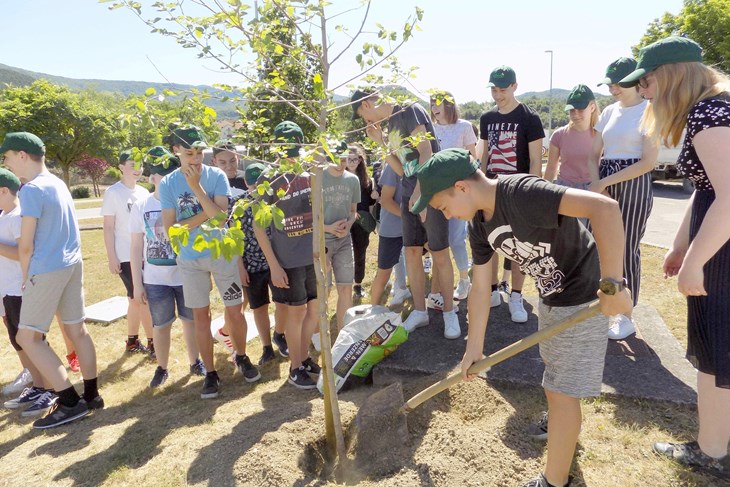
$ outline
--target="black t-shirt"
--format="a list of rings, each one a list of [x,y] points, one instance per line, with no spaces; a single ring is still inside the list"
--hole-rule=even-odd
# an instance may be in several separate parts
[[[495,251],[517,263],[522,271],[534,279],[541,297],[547,305],[563,307],[584,304],[596,298],[600,273],[598,253],[593,237],[576,218],[559,215],[558,211],[565,188],[528,174],[498,176],[494,214],[489,222],[484,220],[483,214],[480,210],[469,224],[469,236],[474,265],[482,265],[487,263]]]
[[[520,102],[515,109],[506,114],[501,114],[496,106],[482,115],[480,119],[480,137],[485,140],[489,156],[487,167],[488,172],[499,174],[528,173],[530,169],[529,143],[546,137],[539,116],[533,110]]]
[[[434,154],[440,150],[438,140],[435,135],[434,127],[428,114],[424,108],[418,104],[413,104],[406,107],[394,106],[393,113],[388,121],[389,133],[397,133],[403,138],[410,137],[413,131],[420,125],[424,125],[426,130],[432,137],[430,141],[432,151]],[[406,168],[408,164],[404,161],[404,171],[406,174],[402,179],[402,186],[403,190],[402,197],[406,199],[410,198],[415,188],[417,181],[417,177],[409,172],[410,170]],[[411,148],[407,157],[408,161],[415,161],[416,166],[418,164],[419,154],[415,148]],[[408,146],[404,140],[403,146]]]

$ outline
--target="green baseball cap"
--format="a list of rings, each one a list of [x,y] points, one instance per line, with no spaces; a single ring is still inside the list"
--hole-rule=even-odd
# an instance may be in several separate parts
[[[583,84],[576,85],[568,96],[565,108],[566,111],[573,109],[577,109],[582,110],[586,108],[590,102],[595,100],[595,95],[589,87]]]
[[[676,36],[671,36],[655,42],[641,49],[639,53],[639,58],[635,70],[629,73],[618,82],[623,87],[631,87],[637,85],[641,77],[663,65],[684,62],[702,62],[702,48],[694,41],[688,38]]]
[[[352,111],[352,119],[355,120],[359,119],[360,117],[357,112],[362,103],[362,101],[375,93],[375,90],[371,88],[365,88],[361,90],[357,90],[352,94],[350,99]]]
[[[511,67],[505,66],[499,66],[490,73],[489,80],[487,87],[492,88],[490,87],[506,88],[515,83],[516,83],[516,76],[515,72]]]
[[[260,176],[265,170],[266,168],[263,164],[255,162],[248,165],[245,170],[244,175],[244,179],[247,185],[251,185],[255,184],[258,180]]]
[[[282,121],[274,128],[274,140],[281,142],[286,142],[296,144],[295,146],[291,146],[285,147],[287,157],[299,157],[299,147],[304,141],[303,133],[300,127],[295,123],[291,121]]]
[[[119,155],[119,165],[123,164],[130,159],[131,159],[132,155],[132,151],[130,150],[124,150],[126,151],[122,151]]]
[[[214,156],[220,153],[225,151],[229,152],[236,153],[236,148],[232,141],[227,139],[223,139],[216,142],[213,147],[213,154]]]
[[[636,68],[636,62],[633,58],[621,57],[610,64],[607,68],[605,74],[605,78],[596,86],[600,86],[603,84],[609,85],[618,83],[623,78],[630,73]]]
[[[11,132],[6,134],[1,147],[0,148],[0,155],[10,150],[17,151],[23,151],[29,154],[40,156],[45,156],[45,145],[39,137],[29,132]]]
[[[171,138],[172,145],[178,145],[188,149],[203,149],[208,147],[203,131],[199,128],[191,125],[191,126],[180,127],[173,130]]]
[[[0,188],[9,188],[12,192],[17,192],[21,185],[20,181],[15,174],[8,170],[4,168],[0,168]]]
[[[420,184],[421,195],[411,210],[412,214],[417,214],[425,209],[435,194],[451,187],[458,181],[465,179],[475,173],[479,167],[479,161],[471,159],[470,152],[464,149],[446,149],[437,153],[422,165],[418,167],[415,174]]]
[[[155,146],[148,150],[145,160],[148,164],[150,174],[157,174],[164,176],[176,170],[180,165],[178,159],[169,150],[162,146]]]

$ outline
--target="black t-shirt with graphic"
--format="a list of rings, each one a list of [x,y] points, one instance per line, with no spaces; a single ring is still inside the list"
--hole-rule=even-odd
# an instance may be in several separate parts
[[[482,211],[478,211],[468,228],[474,266],[486,264],[495,252],[515,261],[523,272],[529,275],[535,280],[540,295],[546,305],[562,307],[579,305],[595,300],[600,274],[598,253],[593,237],[576,218],[559,215],[558,211],[565,188],[528,174],[498,176],[494,213],[490,221],[485,221]]]
[[[545,134],[539,116],[533,110],[520,102],[515,109],[506,114],[501,114],[496,106],[480,116],[480,137],[486,141],[486,147],[489,157],[487,165],[487,172],[498,174],[529,173],[530,168],[529,143],[544,138]]]
[[[405,107],[394,106],[393,113],[388,121],[389,134],[397,133],[403,138],[410,137],[413,131],[420,125],[424,125],[426,130],[431,136],[430,143],[432,151],[434,154],[440,150],[438,140],[435,135],[434,127],[428,114],[424,108],[418,104],[413,104]],[[417,182],[417,178],[412,172],[417,166],[419,158],[419,152],[414,148],[410,148],[406,162],[404,162],[404,169],[405,175],[402,179],[403,198],[408,199],[412,194],[415,188]],[[409,145],[404,141],[403,146]]]

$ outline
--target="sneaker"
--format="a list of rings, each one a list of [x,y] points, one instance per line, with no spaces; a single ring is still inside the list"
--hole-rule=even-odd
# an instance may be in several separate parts
[[[413,310],[408,317],[402,324],[405,329],[410,333],[416,329],[425,326],[429,324],[429,319],[427,311]]]
[[[444,299],[441,293],[429,293],[429,294],[426,300],[426,304],[428,308],[433,309],[438,311],[442,311],[444,306]]]
[[[316,375],[319,375],[321,371],[321,367],[310,357],[309,357],[304,361],[303,360],[302,365],[308,373]]]
[[[629,317],[620,314],[620,315],[611,316],[609,319],[609,325],[608,338],[612,340],[622,340],[635,333],[636,329],[634,321]]]
[[[291,370],[288,379],[288,383],[300,389],[308,390],[316,388],[316,384],[309,375],[303,365],[295,369]]]
[[[353,292],[354,298],[358,299],[362,299],[366,296],[366,292],[362,289],[362,285],[357,285],[357,284],[353,286]]]
[[[288,349],[288,345],[286,339],[285,334],[281,334],[274,332],[272,337],[272,341],[277,347],[280,355],[285,358],[289,357]]]
[[[720,459],[711,457],[702,452],[697,441],[685,443],[665,443],[659,442],[653,444],[652,449],[655,453],[672,459],[678,463],[692,467],[699,467],[705,469],[711,473],[730,478],[730,455],[726,455]]]
[[[498,291],[508,296],[511,294],[510,289],[510,287],[507,281],[503,281],[498,284]]]
[[[461,329],[459,323],[458,317],[455,309],[451,311],[443,313],[444,325],[444,337],[448,339],[458,339],[461,335]]]
[[[89,401],[86,401],[87,406],[90,411],[93,410],[100,410],[104,408],[105,404],[103,398],[99,395],[98,394],[95,398]]]
[[[200,358],[197,358],[195,362],[189,366],[190,375],[199,376],[205,376],[207,372],[205,366]]]
[[[67,360],[69,364],[69,367],[72,372],[79,372],[80,370],[80,366],[78,358],[75,351],[70,354],[66,356]]]
[[[17,409],[31,404],[38,400],[45,391],[46,390],[33,386],[32,387],[28,387],[23,390],[18,397],[9,400],[4,402],[4,407],[10,409]]]
[[[139,339],[137,339],[132,343],[126,342],[126,353],[140,353],[149,354],[149,350],[143,345]]]
[[[313,346],[315,350],[319,353],[321,352],[321,341],[320,334],[321,333],[317,332],[312,335],[311,341]]]
[[[250,383],[258,381],[261,377],[259,370],[252,364],[249,358],[246,354],[241,355],[237,355],[235,361],[236,366],[239,372],[243,375],[245,380]]]
[[[276,357],[272,346],[264,346],[263,348],[263,352],[259,360],[258,361],[258,365],[260,366],[266,363],[275,359]]]
[[[28,369],[24,368],[16,377],[13,381],[3,387],[2,392],[5,395],[13,395],[21,393],[26,387],[32,383],[32,378],[30,373]]]
[[[163,369],[160,365],[155,370],[154,375],[149,385],[150,388],[156,388],[164,384],[168,377],[168,373],[167,369]]]
[[[54,392],[48,390],[43,392],[37,400],[28,408],[21,413],[21,416],[26,417],[40,416],[50,410],[56,402],[58,398]]]
[[[548,413],[544,411],[538,421],[530,425],[527,430],[528,435],[534,440],[543,441],[547,440],[548,432]]]
[[[499,290],[495,290],[491,292],[490,307],[493,308],[500,306],[502,303],[502,298],[500,293]]]
[[[154,360],[156,359],[156,355],[153,341],[148,339],[147,344],[147,349],[149,354],[149,358]]]
[[[431,257],[427,255],[424,259],[423,268],[424,266],[424,271],[427,275],[431,272],[432,266],[432,262]]]
[[[471,288],[471,283],[469,278],[459,279],[456,290],[454,292],[454,300],[463,300],[467,298]]]
[[[51,409],[50,413],[43,418],[38,420],[33,423],[33,428],[38,429],[46,429],[56,427],[76,420],[85,417],[89,412],[89,408],[86,402],[82,398],[74,407],[68,407],[56,402]]]
[[[220,381],[216,371],[206,373],[204,380],[203,387],[201,393],[201,399],[210,399],[218,397],[219,385]]]
[[[523,484],[521,487],[548,487],[552,486],[548,482],[543,473],[541,473],[538,477]],[[563,487],[567,487],[571,486],[572,481],[572,477],[569,477],[567,484]]]
[[[403,304],[405,300],[412,296],[410,290],[407,288],[403,288],[401,289],[396,289],[393,294],[390,304],[392,306],[398,306]]]
[[[511,320],[516,323],[523,323],[527,322],[528,318],[528,314],[524,308],[522,294],[520,293],[513,292],[510,296],[508,304],[511,316]]]

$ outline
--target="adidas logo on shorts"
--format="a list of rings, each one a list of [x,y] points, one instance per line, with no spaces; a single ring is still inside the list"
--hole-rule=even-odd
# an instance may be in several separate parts
[[[231,301],[239,299],[242,297],[242,289],[234,282],[223,295],[223,301]]]

